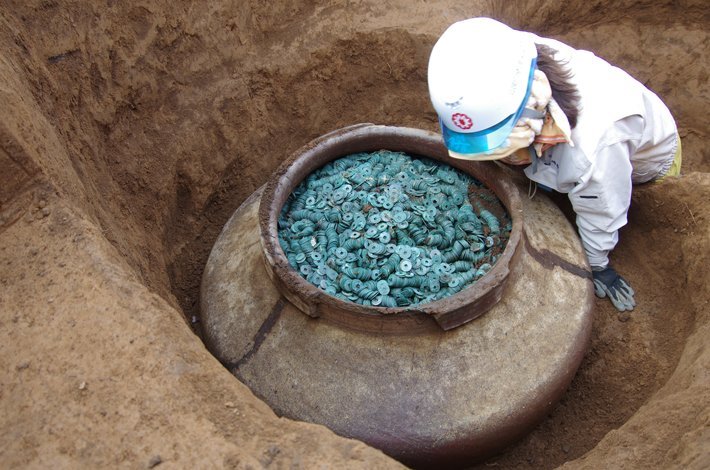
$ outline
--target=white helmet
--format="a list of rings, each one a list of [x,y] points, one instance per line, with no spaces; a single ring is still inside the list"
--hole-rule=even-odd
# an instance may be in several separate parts
[[[513,29],[491,18],[472,18],[452,24],[442,35],[434,46],[430,56],[428,70],[428,82],[431,101],[439,117],[445,144],[451,151],[462,154],[475,154],[487,152],[503,144],[517,122],[529,97],[537,55],[535,44],[531,36]]]

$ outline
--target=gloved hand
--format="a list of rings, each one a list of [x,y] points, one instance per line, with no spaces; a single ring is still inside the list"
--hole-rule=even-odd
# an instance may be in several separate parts
[[[486,157],[496,160],[506,157],[513,153],[519,149],[526,148],[533,143],[535,136],[536,129],[541,129],[543,121],[542,119],[535,119],[521,118],[511,132],[504,143],[498,148],[485,152]]]
[[[531,157],[528,148],[525,148],[517,150],[513,153],[499,160],[509,165],[519,166],[531,164]]]
[[[596,267],[592,267],[593,281],[596,295],[600,298],[604,298],[608,296],[614,306],[620,311],[632,311],[636,303],[634,297],[635,293],[626,280],[622,277],[611,267],[607,266],[606,268]]]
[[[543,123],[543,119],[538,119],[520,118],[504,143],[497,148],[483,153],[475,154],[461,154],[449,150],[449,155],[455,158],[479,161],[498,160],[506,158],[517,150],[526,148],[532,144],[534,140],[536,131],[541,130]]]

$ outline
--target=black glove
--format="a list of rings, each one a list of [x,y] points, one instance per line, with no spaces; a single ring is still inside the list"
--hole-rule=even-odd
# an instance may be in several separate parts
[[[626,280],[617,273],[611,266],[602,269],[593,267],[592,271],[595,290],[595,294],[600,298],[604,298],[608,296],[614,306],[620,311],[632,311],[636,303],[634,297],[635,293]]]

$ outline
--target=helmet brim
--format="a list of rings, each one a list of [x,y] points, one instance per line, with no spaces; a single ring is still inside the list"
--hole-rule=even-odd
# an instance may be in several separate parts
[[[520,118],[530,95],[532,87],[534,72],[536,65],[536,59],[532,59],[529,78],[525,95],[519,107],[515,113],[510,115],[495,125],[480,131],[467,133],[457,132],[444,125],[440,118],[439,121],[445,145],[450,150],[459,154],[481,154],[495,149],[503,145]]]

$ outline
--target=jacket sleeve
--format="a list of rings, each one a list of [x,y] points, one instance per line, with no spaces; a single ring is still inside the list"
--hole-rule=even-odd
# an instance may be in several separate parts
[[[627,213],[630,205],[632,184],[631,178],[632,168],[630,161],[630,155],[634,147],[634,142],[622,141],[598,148],[592,165],[587,175],[568,195],[576,215],[576,222],[584,248],[591,266],[605,267],[608,263],[608,254],[618,242],[618,230],[627,223]]]

